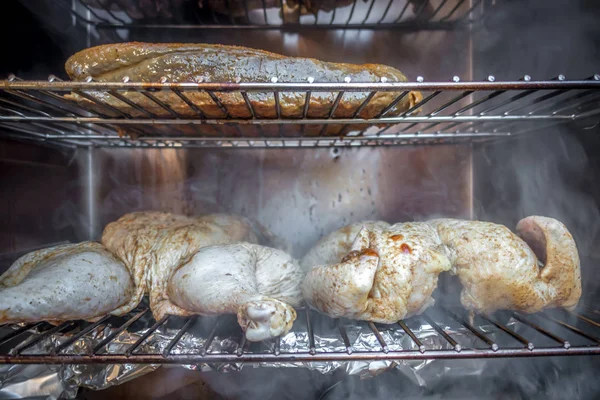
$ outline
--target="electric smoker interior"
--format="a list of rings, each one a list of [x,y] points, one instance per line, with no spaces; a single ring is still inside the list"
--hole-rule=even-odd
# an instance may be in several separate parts
[[[264,27],[260,19],[253,19],[254,29],[240,28],[244,21],[218,20],[200,30],[204,16],[168,25],[165,21],[135,22],[126,29],[105,12],[98,20],[80,1],[54,8],[43,2],[15,7],[19,27],[32,15],[51,14],[41,31],[64,55],[38,59],[35,66],[13,59],[0,70],[17,75],[1,90],[1,111],[0,154],[2,197],[0,240],[0,272],[26,251],[59,243],[98,239],[105,225],[127,212],[151,209],[191,215],[229,211],[256,219],[291,244],[293,256],[300,257],[323,235],[348,223],[369,219],[396,221],[420,220],[441,215],[494,221],[512,227],[521,217],[534,214],[553,216],[567,224],[577,241],[582,261],[583,300],[576,311],[553,310],[535,316],[504,311],[489,317],[479,316],[471,323],[456,299],[456,282],[443,278],[438,289],[438,306],[423,315],[389,326],[328,319],[308,310],[300,309],[293,333],[307,337],[307,347],[301,352],[287,353],[283,338],[263,344],[246,343],[239,332],[232,332],[228,318],[172,318],[154,323],[143,305],[126,318],[108,318],[93,324],[71,322],[55,327],[45,323],[17,328],[0,326],[0,361],[4,363],[64,363],[243,364],[331,361],[395,361],[401,365],[421,359],[435,359],[447,373],[425,383],[394,370],[364,382],[338,372],[324,376],[296,368],[243,369],[233,374],[205,373],[200,375],[220,395],[264,398],[266,390],[276,398],[345,398],[405,396],[429,398],[478,396],[528,398],[543,392],[549,398],[592,398],[598,389],[592,378],[599,362],[591,355],[600,353],[600,317],[597,282],[599,214],[597,114],[598,98],[595,40],[600,33],[594,22],[598,6],[581,0],[566,7],[558,2],[456,2],[456,15],[472,15],[475,22],[456,25],[436,20],[392,22],[404,6],[385,1],[358,2],[349,27],[342,27],[352,10],[319,14],[319,27],[308,27],[310,16],[286,26]],[[207,42],[250,46],[285,54],[356,63],[382,63],[397,67],[413,80],[442,85],[425,91],[425,96],[440,91],[423,109],[423,120],[406,118],[383,133],[392,124],[381,125],[378,136],[310,139],[284,133],[298,121],[256,138],[233,137],[227,132],[214,139],[198,134],[195,140],[116,138],[114,126],[97,119],[92,133],[68,114],[47,104],[63,106],[38,90],[59,94],[57,80],[29,88],[18,79],[44,79],[50,72],[66,80],[60,64],[68,54],[88,45],[126,40]],[[146,353],[141,344],[151,331],[116,351],[103,342],[84,354],[68,346],[108,323],[116,329],[112,341],[125,331],[168,329],[169,345],[161,351]],[[468,81],[484,82],[441,115],[469,107],[459,133],[446,121],[424,118],[470,88],[452,88]],[[34,353],[37,344],[58,333],[73,335],[52,353]],[[412,326],[431,325],[441,346],[431,347],[414,336]],[[334,352],[321,352],[319,336],[336,335],[344,345]],[[191,336],[203,339],[193,353],[180,354],[177,344]],[[461,374],[464,366],[488,357],[475,377]],[[151,132],[154,138],[177,129],[173,118]],[[227,348],[214,348],[215,341],[228,334],[239,339]],[[365,350],[352,335],[370,335],[377,345]],[[536,110],[539,120],[507,120],[508,115],[525,116]],[[194,380],[186,373],[161,372],[172,379]],[[372,26],[359,26],[372,3]],[[4,40],[16,26],[6,22]],[[509,88],[492,86],[507,81],[517,84]],[[267,390],[254,382],[272,380]],[[528,87],[540,79],[550,86]],[[381,25],[374,25],[392,3]],[[480,118],[488,114],[501,117],[495,121]],[[38,103],[17,94],[34,96]]]

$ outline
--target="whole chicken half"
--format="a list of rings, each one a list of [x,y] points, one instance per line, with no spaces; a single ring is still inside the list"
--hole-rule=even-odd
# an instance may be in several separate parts
[[[299,305],[302,299],[300,286],[303,275],[297,262],[284,251],[249,243],[226,244],[202,248],[176,269],[169,280],[167,290],[170,300],[180,308],[194,314],[211,315],[230,313],[237,314],[238,321],[249,341],[258,341],[286,334],[291,328],[296,316],[293,306]]]
[[[538,216],[530,216],[520,221],[517,226],[518,236],[504,226],[488,222],[447,219],[430,220],[431,225],[436,227],[442,240],[451,249],[453,262],[452,272],[458,276],[463,286],[461,294],[461,302],[467,309],[487,314],[500,309],[509,309],[532,313],[537,312],[546,307],[575,307],[581,295],[580,263],[577,248],[572,236],[561,222],[551,218]]]
[[[35,251],[22,256],[0,277],[0,324],[5,323],[49,321],[56,323],[69,320],[83,319],[91,321],[110,313],[114,315],[123,315],[117,309],[130,300],[134,290],[133,281],[125,265],[111,254],[99,243],[91,242],[63,245]]]
[[[430,296],[436,287],[439,273],[449,270],[451,266],[446,247],[442,243],[436,231],[427,223],[401,223],[386,227],[363,227],[352,244],[351,251],[340,261],[333,264],[314,266],[307,274],[302,285],[303,296],[311,306],[334,318],[341,317],[385,323],[394,323],[401,319],[421,312],[435,302]]]
[[[173,271],[182,261],[188,258],[201,248],[213,245],[231,243],[240,241],[257,242],[258,238],[250,222],[244,218],[227,214],[215,214],[197,217],[190,217],[160,212],[137,212],[124,215],[118,220],[107,225],[102,236],[102,243],[123,261],[132,272],[136,288],[135,295],[122,309],[126,312],[134,308],[141,300],[144,294],[149,293],[150,305],[155,319],[160,320],[165,314],[189,316],[190,312],[178,307],[171,302],[167,293],[167,282]]]

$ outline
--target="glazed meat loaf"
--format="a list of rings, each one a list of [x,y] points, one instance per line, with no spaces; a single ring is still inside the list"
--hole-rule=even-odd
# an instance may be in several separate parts
[[[306,83],[308,77],[313,77],[315,82],[342,82],[349,77],[352,82],[377,82],[384,78],[391,82],[402,82],[408,80],[401,72],[391,67],[375,64],[358,65],[326,62],[308,58],[295,58],[243,47],[205,44],[157,44],[132,42],[99,46],[83,50],[70,57],[66,63],[66,71],[73,80],[82,81],[90,76],[101,82],[120,82],[126,77],[135,82],[159,82],[162,76],[171,82],[270,82],[275,76],[279,82]],[[219,92],[215,94],[232,118],[251,118],[251,113],[240,92]],[[281,117],[286,118],[297,118],[302,116],[305,100],[305,92],[281,92],[280,97]],[[185,92],[186,97],[208,118],[227,118],[226,114],[206,92]],[[258,118],[277,118],[274,93],[249,92],[248,97]],[[337,92],[314,92],[311,97],[307,117],[312,118],[323,118],[328,116]],[[350,118],[368,96],[369,92],[346,92],[332,118]],[[373,118],[395,99],[401,93],[393,92],[379,92],[360,113],[360,118]],[[154,95],[183,117],[198,117],[198,113],[171,91],[154,92]],[[169,117],[170,113],[142,94],[133,92],[124,92],[125,96],[156,116]],[[90,92],[95,98],[134,117],[146,115],[105,92]],[[421,97],[420,92],[410,92],[388,112],[387,116],[399,115],[417,103]],[[82,105],[107,114],[107,110],[100,110],[90,101],[76,94],[67,95]]]

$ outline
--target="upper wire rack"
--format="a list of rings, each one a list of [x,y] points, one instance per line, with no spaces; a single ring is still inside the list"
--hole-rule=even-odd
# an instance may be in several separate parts
[[[299,147],[391,145],[435,143],[459,143],[503,138],[570,122],[581,122],[593,127],[600,119],[600,74],[583,80],[568,80],[563,76],[544,81],[534,81],[527,75],[516,81],[497,82],[493,76],[482,82],[462,82],[456,77],[450,82],[424,82],[421,77],[415,82],[391,83],[317,83],[308,78],[307,83],[278,83],[275,76],[270,83],[169,83],[164,79],[156,83],[131,82],[126,78],[121,82],[64,82],[53,76],[47,81],[24,81],[14,76],[0,83],[0,127],[6,130],[2,135],[69,145],[96,146],[161,147]],[[393,114],[395,107],[405,101],[411,91],[422,91],[422,99],[402,112]],[[371,106],[377,101],[376,114],[365,118],[363,112]],[[349,97],[354,99],[353,108],[348,109]],[[311,109],[316,98],[319,110]]]
[[[326,29],[450,29],[462,26],[467,26],[481,19],[497,2],[493,0],[293,0],[159,0],[151,2],[145,2],[141,0],[60,0],[58,4],[73,15],[78,21],[103,29],[143,28],[160,29],[285,29],[295,30],[311,28]]]

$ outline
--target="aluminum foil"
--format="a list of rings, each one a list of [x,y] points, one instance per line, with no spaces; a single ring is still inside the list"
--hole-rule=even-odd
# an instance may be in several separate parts
[[[99,390],[128,381],[161,367],[159,365],[137,364],[102,365],[98,364],[80,365],[8,365],[0,367],[0,399],[31,396],[46,395],[50,398],[75,398],[79,386]],[[306,368],[326,374],[342,368],[348,375],[358,375],[365,378],[375,376],[393,368],[400,371],[420,386],[433,385],[440,377],[472,375],[480,375],[486,366],[486,359],[473,359],[455,363],[449,368],[447,363],[454,360],[346,361],[312,362],[267,362],[258,364],[230,363],[185,365],[188,369],[205,371],[216,370],[221,372],[236,371],[246,367]],[[316,350],[320,352],[347,352],[336,321],[313,314],[313,329]],[[209,348],[210,353],[236,353],[241,342],[241,332],[235,323],[235,318],[220,317],[219,328]],[[200,318],[196,324],[186,333],[172,350],[172,354],[199,354],[206,341],[207,333],[216,321],[212,318]],[[344,326],[354,352],[380,350],[381,346],[375,335],[366,323],[354,321],[340,321]],[[181,328],[182,320],[173,318],[150,335],[134,353],[160,354]],[[154,322],[148,312],[145,317],[139,320],[126,331],[119,334],[100,352],[123,353],[145,333]],[[309,337],[301,312],[293,330],[280,339],[280,353],[303,353],[309,351]],[[409,327],[428,350],[454,348],[426,322],[420,318],[414,318],[407,321]],[[418,350],[418,345],[398,326],[376,325],[390,351],[407,350]],[[486,344],[482,342],[466,329],[458,324],[447,324],[448,318],[437,318],[433,320],[464,348],[486,348]],[[93,347],[113,332],[115,327],[101,325],[62,352],[72,354],[91,353]],[[25,350],[23,354],[47,353],[70,337],[66,334],[53,336]],[[248,353],[273,352],[274,340],[259,343],[253,343],[243,350]],[[477,325],[490,339],[495,340],[498,331],[488,325]],[[511,319],[506,325],[515,324]]]

